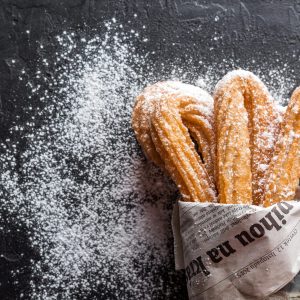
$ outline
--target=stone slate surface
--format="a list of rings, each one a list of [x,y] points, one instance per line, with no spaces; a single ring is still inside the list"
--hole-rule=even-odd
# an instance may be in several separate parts
[[[65,30],[77,30],[89,35],[94,30],[103,31],[103,21],[114,17],[127,28],[140,28],[140,24],[146,25],[145,35],[149,36],[151,43],[137,43],[137,50],[156,51],[157,55],[152,58],[157,62],[163,62],[171,58],[181,60],[183,65],[187,55],[196,60],[200,57],[205,64],[217,64],[225,58],[240,62],[241,67],[254,60],[256,64],[264,67],[287,64],[286,70],[294,70],[293,76],[300,83],[300,64],[299,60],[300,42],[300,0],[249,0],[245,1],[221,0],[204,1],[196,0],[97,0],[0,0],[0,136],[1,142],[10,137],[13,141],[19,137],[10,136],[9,130],[13,125],[25,122],[31,116],[23,111],[29,105],[35,104],[33,99],[31,104],[26,97],[28,92],[25,86],[20,85],[18,78],[21,70],[25,69],[29,79],[34,72],[38,58],[45,55],[39,47],[40,43],[48,45],[47,49],[53,49],[47,55],[52,56],[56,49],[50,47],[54,36]],[[0,257],[0,299],[19,299],[20,289],[11,283],[10,273],[19,263],[26,264],[26,260],[16,263]],[[16,249],[24,247],[21,242],[24,236],[16,235],[12,238],[13,227],[1,233],[0,250],[3,254],[7,248]],[[23,292],[26,288],[29,274],[25,274],[19,279]],[[216,41],[211,38],[215,35],[221,35],[222,39]],[[135,13],[137,17],[131,24],[127,23]],[[187,298],[183,290],[182,299]],[[173,43],[177,47],[169,47]],[[25,30],[30,30],[29,36]],[[10,63],[14,58],[15,64]]]

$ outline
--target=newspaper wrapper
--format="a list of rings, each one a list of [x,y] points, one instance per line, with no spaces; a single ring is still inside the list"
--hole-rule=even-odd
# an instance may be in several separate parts
[[[180,201],[174,208],[172,221],[175,244],[175,259],[176,269],[185,269],[189,299],[264,299],[278,291],[293,279],[300,270],[300,202],[292,201],[279,203],[267,208],[251,205],[232,205],[207,203],[184,202]],[[279,297],[271,299],[283,299]]]

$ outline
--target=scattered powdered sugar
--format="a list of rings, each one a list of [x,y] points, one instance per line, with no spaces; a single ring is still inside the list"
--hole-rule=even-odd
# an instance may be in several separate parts
[[[129,45],[122,44],[122,40],[114,39],[113,43],[105,39],[94,38],[84,45],[85,59],[79,54],[72,60],[73,54],[70,50],[76,45],[70,33],[58,38],[63,50],[57,57],[57,61],[68,59],[67,68],[57,67],[55,78],[50,84],[57,86],[51,96],[48,91],[38,91],[47,105],[44,114],[49,116],[37,130],[29,121],[26,125],[27,131],[22,138],[27,144],[26,150],[20,154],[21,167],[17,173],[13,171],[17,165],[15,148],[8,149],[1,157],[1,197],[5,202],[6,210],[28,229],[31,245],[38,253],[40,258],[32,262],[31,299],[71,299],[77,296],[91,298],[93,293],[99,297],[122,299],[152,299],[156,289],[166,296],[177,291],[172,280],[163,287],[160,268],[173,269],[173,264],[170,243],[170,207],[177,194],[174,186],[159,170],[143,159],[130,127],[131,112],[134,99],[145,83],[140,83],[138,75],[130,66],[129,60],[143,60],[133,55]],[[12,129],[16,132],[21,132],[25,128],[19,127]]]
[[[221,64],[206,66],[203,73],[195,77],[195,84],[200,87],[206,90],[212,94],[216,87],[216,84],[225,76],[232,76],[237,73],[243,75],[248,75],[247,70],[251,72],[262,81],[274,99],[279,111],[285,108],[289,100],[289,96],[293,88],[297,82],[293,74],[293,70],[290,70],[286,65],[283,67],[273,66],[261,64],[261,67],[255,67],[252,62],[241,64],[238,60],[234,61],[224,59]],[[233,70],[232,69],[236,70],[228,75],[228,72]]]
[[[36,109],[31,121],[11,129],[12,133],[22,138],[16,142],[8,140],[3,144],[0,156],[0,192],[1,200],[0,213],[7,215],[7,221],[27,229],[30,245],[37,254],[31,261],[30,299],[94,299],[154,299],[175,297],[181,286],[175,282],[184,278],[175,276],[172,251],[171,227],[170,223],[172,203],[177,198],[177,190],[170,180],[144,158],[135,140],[130,124],[132,109],[136,95],[150,82],[161,80],[159,73],[155,77],[149,70],[146,75],[136,66],[146,67],[146,59],[136,55],[128,36],[120,33],[113,33],[108,30],[106,36],[77,41],[74,33],[65,33],[57,38],[59,49],[53,63],[56,67],[53,78],[47,78],[46,71],[49,63],[46,59],[42,61],[37,76],[43,83],[27,81],[33,95],[45,104],[43,110]],[[210,66],[204,74],[194,74],[194,82],[211,92],[215,83],[220,79],[215,66]],[[226,74],[229,69],[219,66]],[[175,68],[171,74],[180,74]],[[20,151],[20,142],[26,146]]]
[[[269,167],[269,165],[263,164],[259,164],[258,167],[261,171],[266,171]]]
[[[150,115],[153,110],[153,106],[156,100],[162,99],[164,97],[168,97],[172,96],[175,98],[179,98],[183,96],[188,97],[194,98],[198,101],[198,105],[205,115],[212,117],[213,115],[213,99],[209,93],[202,89],[196,86],[189,84],[184,83],[177,81],[173,81],[167,80],[169,81],[160,82],[147,88],[143,92],[143,96],[148,100],[144,102],[144,107]]]

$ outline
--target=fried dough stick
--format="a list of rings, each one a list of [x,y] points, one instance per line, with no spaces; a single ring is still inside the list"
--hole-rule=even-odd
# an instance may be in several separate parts
[[[254,75],[251,72],[240,70],[229,72],[217,85],[214,93],[215,107],[215,124],[217,149],[216,152],[217,162],[216,169],[217,185],[220,195],[220,203],[230,203],[261,204],[264,198],[266,171],[268,169],[274,148],[274,143],[278,130],[278,117],[272,98],[263,83]]]
[[[210,95],[199,88],[178,82],[167,81],[158,83],[146,88],[137,98],[132,117],[132,125],[138,141],[147,157],[167,172],[176,183],[185,201],[197,201],[201,202],[212,201],[216,201],[216,193],[214,181],[214,163],[215,159],[214,142],[215,140],[212,126],[213,114],[213,101]],[[196,151],[191,135],[197,142],[198,149]]]
[[[281,201],[286,201],[294,199],[299,180],[300,158],[300,88],[297,88],[292,95],[283,119],[280,129],[279,137],[275,147],[274,155],[269,168],[266,187],[266,193],[263,205],[266,207]]]

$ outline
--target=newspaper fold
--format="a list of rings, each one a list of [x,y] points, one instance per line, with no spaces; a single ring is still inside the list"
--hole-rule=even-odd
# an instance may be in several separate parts
[[[232,205],[207,203],[184,202],[180,201],[174,208],[172,221],[175,244],[175,259],[176,269],[185,269],[189,299],[263,299],[279,290],[294,278],[300,269],[300,202],[292,201],[279,203],[267,208],[250,205]]]

